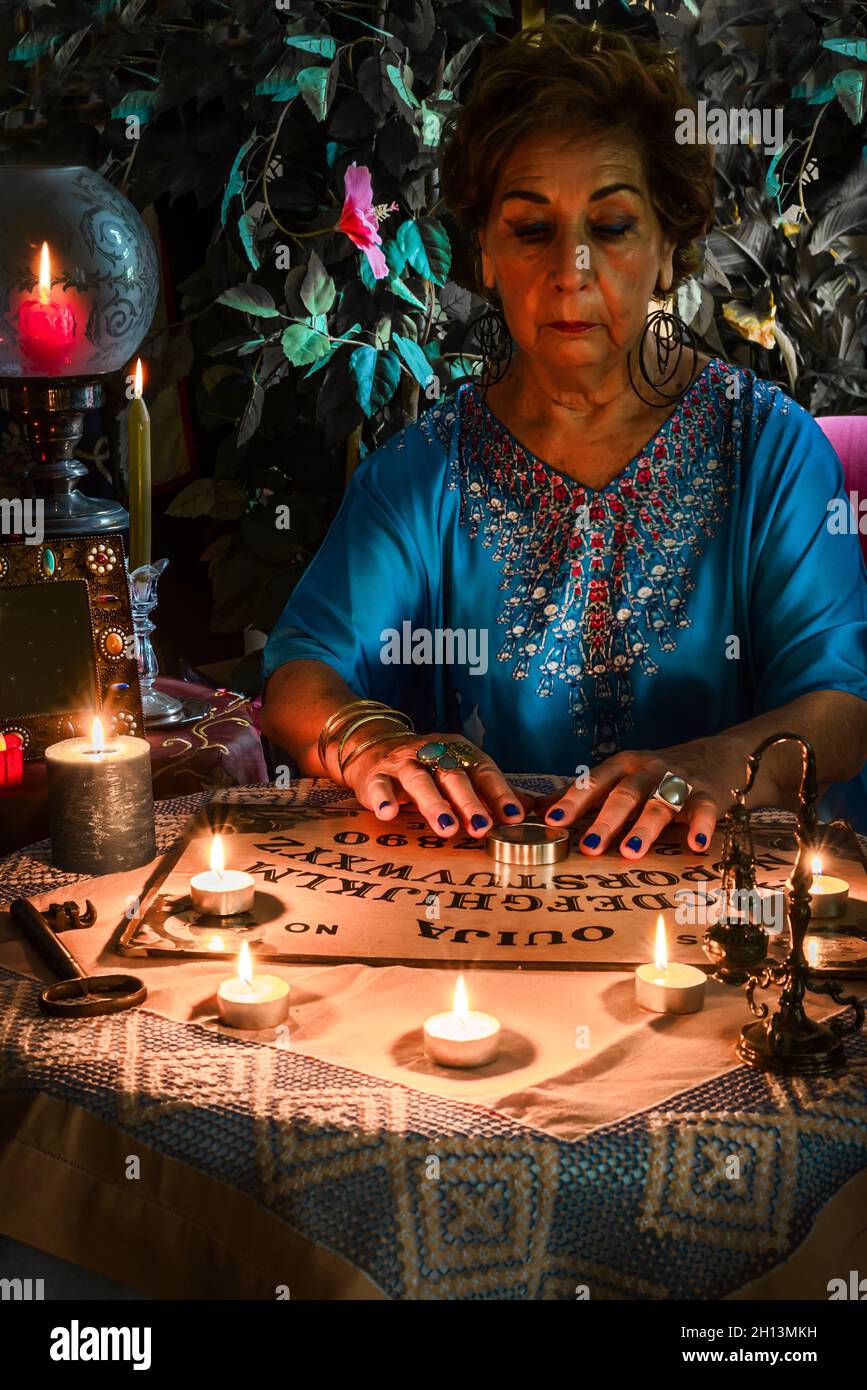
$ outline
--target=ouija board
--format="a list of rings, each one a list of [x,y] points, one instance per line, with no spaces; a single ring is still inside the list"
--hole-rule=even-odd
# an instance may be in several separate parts
[[[211,802],[164,864],[120,938],[122,954],[204,958],[234,956],[245,939],[256,958],[300,964],[329,962],[593,970],[622,970],[652,959],[657,917],[665,915],[670,959],[710,968],[702,949],[702,934],[713,917],[711,894],[720,887],[722,836],[718,829],[704,857],[685,847],[683,826],[673,826],[641,860],[625,860],[617,851],[592,859],[576,846],[588,820],[573,828],[569,858],[543,867],[505,865],[490,857],[482,840],[459,834],[448,841],[434,834],[415,808],[405,807],[394,820],[384,823],[331,783],[305,778],[286,791],[250,789]],[[814,969],[867,977],[867,877],[858,861],[830,848],[824,854],[825,871],[845,877],[852,885],[846,917],[811,925],[805,948]],[[205,916],[193,908],[189,893],[190,877],[206,869],[213,833],[221,834],[227,868],[247,871],[257,884],[252,911],[232,917]],[[771,902],[785,884],[795,857],[795,840],[787,824],[754,825],[757,885]],[[790,938],[780,897],[778,911],[768,911],[771,956],[783,956]],[[512,782],[530,791],[547,790],[546,779],[514,777]]]

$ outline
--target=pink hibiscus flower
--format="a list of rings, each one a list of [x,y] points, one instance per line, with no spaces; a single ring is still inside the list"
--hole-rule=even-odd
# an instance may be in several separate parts
[[[380,248],[381,240],[378,231],[378,220],[372,199],[371,171],[365,166],[358,167],[354,161],[344,172],[345,199],[337,229],[347,235],[353,243],[362,249],[376,278],[383,278],[388,275],[388,265]]]

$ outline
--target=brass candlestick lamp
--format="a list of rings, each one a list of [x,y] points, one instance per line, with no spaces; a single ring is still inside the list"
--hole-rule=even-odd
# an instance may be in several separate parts
[[[747,981],[755,969],[767,956],[768,936],[761,925],[753,921],[753,909],[760,901],[755,881],[755,859],[749,813],[740,794],[726,815],[723,850],[723,870],[721,888],[722,912],[719,921],[708,927],[703,936],[703,950],[716,967],[714,978],[725,984],[740,985]],[[731,914],[732,910],[739,912],[735,918]]]
[[[744,1025],[736,1049],[739,1059],[758,1069],[786,1075],[826,1075],[846,1066],[841,1038],[862,1028],[866,1014],[862,1002],[853,995],[843,995],[840,981],[815,979],[802,950],[811,915],[810,889],[812,881],[811,857],[817,847],[818,825],[816,806],[818,791],[814,750],[805,737],[787,731],[767,737],[748,758],[746,784],[734,792],[736,800],[730,812],[730,825],[740,832],[727,838],[724,860],[724,883],[728,874],[754,884],[754,861],[745,798],[753,788],[763,754],[770,748],[787,741],[799,743],[803,758],[796,831],[798,854],[787,894],[787,913],[792,945],[784,962],[765,965],[746,979],[746,996],[757,1021]],[[803,1002],[807,990],[827,996],[852,1010],[851,1015],[833,1019],[826,1025],[807,1016]],[[755,992],[773,987],[781,990],[777,1009],[772,1013],[767,1003],[756,1003]],[[747,844],[742,834],[746,826]]]

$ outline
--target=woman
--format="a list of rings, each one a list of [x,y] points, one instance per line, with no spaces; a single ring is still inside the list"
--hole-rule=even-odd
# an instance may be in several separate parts
[[[548,824],[564,826],[592,814],[579,848],[590,857],[612,850],[639,860],[673,818],[685,822],[689,848],[703,850],[744,775],[746,756],[768,733],[792,729],[813,743],[827,812],[852,814],[867,831],[862,769],[867,753],[867,594],[857,536],[831,535],[826,526],[830,499],[844,495],[840,462],[807,411],[746,369],[688,351],[665,363],[669,344],[647,304],[671,294],[696,265],[692,243],[712,223],[712,148],[676,141],[677,113],[693,105],[671,59],[562,18],[521,34],[483,62],[470,99],[443,135],[440,188],[454,217],[475,236],[483,289],[500,309],[516,349],[487,390],[466,382],[379,448],[358,469],[322,547],[289,602],[265,649],[265,732],[296,759],[303,773],[343,781],[383,821],[413,801],[439,836],[484,835],[492,822],[520,822],[531,800],[516,792],[501,769],[563,773],[575,779],[544,810]],[[798,751],[787,745],[766,755],[750,804],[792,807],[801,772]]]

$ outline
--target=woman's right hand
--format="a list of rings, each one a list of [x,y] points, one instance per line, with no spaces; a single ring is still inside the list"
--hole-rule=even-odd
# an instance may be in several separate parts
[[[349,761],[343,778],[360,803],[373,811],[380,820],[389,820],[398,814],[401,804],[412,802],[425,817],[435,834],[447,838],[456,834],[462,824],[470,835],[481,839],[494,824],[520,823],[534,802],[533,796],[513,789],[494,762],[471,743],[479,759],[473,768],[432,772],[417,761],[416,752],[429,742],[468,741],[461,736],[437,733],[419,734],[407,733],[406,737],[374,745]]]

